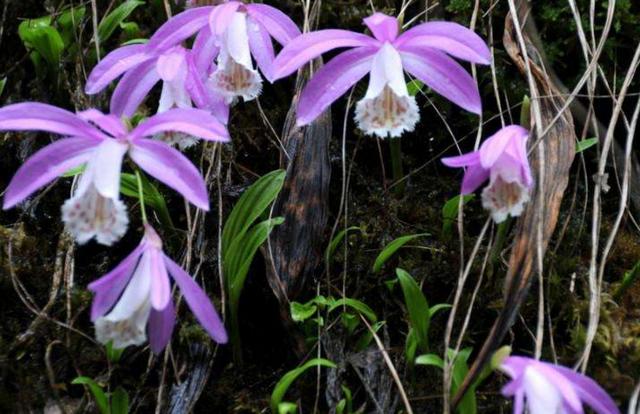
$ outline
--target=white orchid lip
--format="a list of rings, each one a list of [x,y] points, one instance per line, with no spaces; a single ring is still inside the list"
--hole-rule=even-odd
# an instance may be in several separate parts
[[[507,219],[508,216],[516,217],[521,215],[524,209],[524,205],[530,200],[530,189],[517,180],[511,181],[505,180],[498,174],[482,192],[482,203],[483,207],[491,212],[492,217],[496,223],[500,223]]]
[[[388,136],[399,137],[404,131],[413,131],[419,118],[419,111],[415,98],[408,94],[400,55],[392,45],[387,41],[376,54],[373,59],[369,85],[364,98],[357,103],[355,119],[360,129],[366,133],[384,138]]]
[[[222,95],[230,104],[240,96],[246,101],[254,99],[262,92],[262,79],[260,75],[253,67],[249,43],[247,17],[245,12],[238,11],[234,13],[226,30],[220,38],[221,47],[218,59],[218,68],[211,76],[209,82],[212,88]]]

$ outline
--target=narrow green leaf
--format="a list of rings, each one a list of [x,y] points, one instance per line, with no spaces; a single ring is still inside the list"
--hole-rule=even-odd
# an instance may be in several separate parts
[[[157,213],[160,220],[165,227],[172,228],[174,227],[164,196],[159,191],[156,186],[152,184],[142,172],[140,172],[141,179],[145,204],[153,209]],[[136,175],[128,173],[121,173],[121,183],[120,192],[127,197],[138,199],[138,184]]]
[[[94,397],[97,406],[102,414],[109,414],[109,405],[107,397],[101,386],[97,382],[90,378],[85,376],[81,376],[76,378],[72,381],[72,384],[79,384],[88,386],[90,391]]]
[[[407,84],[408,94],[411,96],[416,96],[424,87],[424,83],[416,79],[414,79]]]
[[[364,351],[369,345],[373,339],[373,335],[372,331],[376,333],[385,323],[384,321],[380,321],[371,325],[371,330],[367,330],[358,340],[355,345],[356,352]]]
[[[357,230],[362,232],[361,228],[357,226],[352,226],[338,232],[337,234],[330,243],[326,250],[325,257],[326,261],[328,262],[332,259],[336,249],[347,235],[348,232]]]
[[[598,138],[589,138],[577,142],[576,147],[576,154],[582,152],[591,147],[596,145],[598,142]]]
[[[263,176],[259,179],[246,190],[235,205],[226,222],[223,230],[222,239],[223,261],[235,239],[241,238],[258,217],[262,215],[276,198],[282,187],[286,174],[284,170],[276,170]]]
[[[529,96],[525,95],[523,98],[520,115],[520,124],[523,128],[527,129],[531,129],[531,102]]]
[[[337,300],[330,306],[328,311],[331,312],[337,308],[342,306],[346,306],[351,308],[357,311],[367,318],[371,322],[373,323],[377,322],[377,317],[372,309],[367,305],[365,303],[355,299],[349,298],[342,298]]]
[[[84,164],[73,168],[62,174],[62,177],[68,178],[69,177],[74,177],[84,172],[86,168],[86,164]]]
[[[322,366],[332,368],[336,368],[336,365],[331,361],[321,358],[316,358],[308,361],[303,365],[288,372],[280,379],[274,388],[271,397],[270,404],[272,412],[276,413],[283,398],[292,383],[309,368]]]
[[[121,46],[125,46],[137,44],[145,44],[149,41],[148,40],[147,38],[135,38],[137,39],[132,39],[122,43]]]
[[[463,198],[462,203],[463,205],[472,200],[475,196],[474,194],[470,194],[464,196],[458,195],[452,198],[445,203],[442,209],[442,215],[443,221],[442,234],[446,237],[450,235],[452,231],[453,224],[457,218],[458,214],[458,210],[461,196]]]
[[[115,363],[119,362],[120,359],[125,349],[123,348],[115,348],[113,347],[113,343],[114,342],[110,341],[105,345],[107,358],[110,362]]]
[[[297,405],[295,403],[289,402],[281,402],[278,406],[278,414],[293,414],[297,413],[298,409]]]
[[[98,35],[101,43],[107,41],[113,33],[124,20],[128,18],[135,9],[140,6],[145,4],[145,1],[133,0],[127,0],[102,19],[98,26]]]
[[[420,365],[435,366],[441,368],[439,369],[444,369],[444,362],[440,356],[435,354],[424,354],[417,357],[415,361],[416,365]]]
[[[631,270],[627,271],[624,275],[620,285],[616,290],[614,294],[614,299],[618,300],[623,296],[626,291],[630,288],[640,275],[640,261],[638,261]]]
[[[428,233],[422,233],[416,234],[403,236],[398,238],[394,240],[385,247],[380,253],[375,260],[373,267],[373,272],[377,273],[381,270],[383,266],[392,255],[398,250],[406,244],[411,241],[417,238],[424,236],[428,236]]]
[[[79,25],[81,24],[86,12],[86,8],[83,6],[79,6],[74,8],[70,8],[62,13],[56,20],[61,32],[61,34],[65,47],[67,47],[74,43],[74,32]]]
[[[0,96],[1,96],[3,92],[6,85],[7,79],[7,77],[3,77],[5,78],[0,79]]]
[[[317,310],[317,306],[311,302],[303,304],[296,302],[290,302],[290,310],[293,321],[298,322],[303,322],[311,317],[315,314]]]
[[[451,308],[452,306],[448,304],[439,304],[432,306],[429,310],[429,314],[431,319],[435,314],[441,310]]]
[[[125,390],[121,387],[117,387],[113,393],[111,397],[111,414],[128,414],[129,410],[129,397]]]
[[[419,348],[423,351],[427,351],[428,347],[428,333],[430,322],[431,312],[427,301],[419,286],[410,274],[403,269],[397,268],[396,273],[402,289],[409,316],[410,326],[415,332],[417,339]]]

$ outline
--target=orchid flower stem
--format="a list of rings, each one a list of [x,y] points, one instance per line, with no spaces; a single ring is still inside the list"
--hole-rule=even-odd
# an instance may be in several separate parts
[[[143,223],[146,224],[148,223],[144,199],[144,195],[142,179],[139,170],[136,169],[136,173],[135,171],[137,181],[138,189],[138,196],[140,203],[140,207],[142,218]]]
[[[391,155],[392,169],[392,174],[394,183],[400,183],[395,186],[395,191],[396,195],[403,195],[405,187],[405,182],[399,182],[404,177],[402,159],[401,142],[399,138],[392,138],[389,142]]]
[[[490,278],[492,276],[499,260],[501,252],[503,248],[510,225],[512,221],[512,217],[508,217],[506,220],[498,224],[497,229],[497,233],[495,241],[492,247],[492,250],[490,256],[490,260],[488,273]]]

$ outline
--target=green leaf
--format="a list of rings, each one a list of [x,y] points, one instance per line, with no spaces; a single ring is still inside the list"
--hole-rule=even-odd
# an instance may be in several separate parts
[[[401,286],[409,315],[410,325],[415,332],[419,348],[426,352],[428,349],[428,333],[431,315],[431,311],[427,301],[419,286],[410,274],[403,269],[397,268],[396,273]]]
[[[7,77],[3,77],[5,78],[0,79],[0,96],[1,96],[3,92],[6,85],[7,79]]]
[[[362,351],[367,348],[373,339],[373,335],[372,331],[376,333],[380,330],[379,329],[386,323],[384,321],[380,321],[371,325],[371,330],[367,330],[358,340],[355,345],[356,352]]]
[[[74,8],[70,8],[62,13],[57,19],[57,23],[60,28],[63,41],[66,47],[72,44],[74,40],[74,31],[81,23],[86,13],[86,8],[83,6],[79,6]]]
[[[140,35],[141,31],[138,24],[134,22],[123,22],[119,25],[122,30],[126,39],[136,39]]]
[[[419,340],[414,329],[410,328],[405,340],[405,358],[410,369],[412,369],[413,365],[413,361],[415,360],[415,356],[418,350]]]
[[[223,230],[222,241],[223,259],[228,253],[228,249],[235,240],[242,237],[255,220],[262,215],[276,198],[283,185],[286,173],[284,170],[276,170],[265,175],[259,179],[246,190],[235,205],[226,222]]]
[[[446,237],[450,236],[452,229],[453,224],[457,218],[458,214],[458,209],[461,197],[463,198],[462,203],[463,205],[472,200],[476,196],[473,194],[463,195],[465,196],[458,195],[452,198],[445,203],[442,209],[442,215],[443,221],[442,234]]]
[[[357,226],[352,226],[338,232],[337,234],[330,243],[325,253],[325,258],[327,262],[330,262],[337,248],[348,233],[348,232],[357,230],[363,232],[361,228]]]
[[[375,260],[373,267],[373,272],[377,273],[381,270],[383,266],[392,255],[403,246],[409,242],[417,238],[424,236],[428,236],[428,233],[419,233],[421,234],[406,235],[398,238],[394,240],[385,247],[380,253]]]
[[[452,387],[451,391],[454,395],[462,383],[468,372],[468,360],[472,350],[471,348],[465,348],[456,355],[453,355],[453,350],[450,350],[450,357],[453,356],[454,363],[452,373]],[[457,411],[461,414],[475,414],[477,411],[477,405],[475,391],[475,384],[467,390],[464,396],[460,401]]]
[[[271,397],[270,404],[272,412],[278,412],[279,405],[282,401],[285,394],[293,382],[309,368],[322,366],[332,368],[336,368],[336,365],[331,361],[321,358],[316,358],[308,361],[303,365],[288,372],[280,379],[274,388]]]
[[[278,406],[278,414],[294,414],[297,412],[297,408],[298,408],[296,404],[291,402],[281,402]]]
[[[439,369],[444,369],[444,362],[440,356],[435,354],[424,354],[416,357],[415,363],[418,365],[435,366],[441,368]]]
[[[90,378],[85,376],[81,376],[76,378],[72,382],[72,384],[79,384],[88,386],[94,398],[99,409],[102,414],[110,414],[109,406],[107,397],[101,386],[97,382]]]
[[[627,271],[624,275],[620,285],[616,290],[614,294],[614,299],[618,300],[623,296],[626,291],[630,288],[640,275],[640,261],[638,261],[631,270]]]
[[[411,96],[415,96],[423,89],[424,85],[424,83],[416,79],[414,79],[407,84],[408,94]]]
[[[582,152],[591,147],[596,145],[598,142],[598,138],[589,138],[577,142],[576,147],[576,154]]]
[[[38,54],[44,58],[52,70],[56,70],[60,61],[62,52],[66,46],[60,34],[54,27],[50,26],[51,18],[48,16],[43,18],[23,21],[19,26],[18,32],[21,39],[27,49],[34,49]]]
[[[141,171],[140,173],[145,205],[149,206],[158,214],[158,218],[165,227],[172,229],[174,228],[172,220],[164,197],[159,191],[156,186],[151,183]],[[120,191],[124,196],[136,199],[136,201],[139,197],[137,176],[135,174],[125,173],[121,173],[121,182]]]
[[[86,163],[81,165],[73,168],[69,170],[60,176],[67,178],[70,177],[74,177],[84,172],[86,168]]]
[[[344,399],[340,400],[336,407],[336,414],[349,414],[353,413],[352,394],[351,390],[346,386],[342,384],[341,388],[345,397]]]
[[[351,308],[357,311],[367,318],[370,322],[374,323],[377,322],[377,317],[372,309],[367,305],[365,303],[355,299],[349,298],[341,298],[332,303],[327,312],[331,312],[339,307],[346,306]]]
[[[303,322],[311,317],[315,314],[317,310],[317,306],[311,302],[303,304],[296,302],[290,302],[290,310],[292,317],[293,321],[298,322]]]
[[[530,121],[531,113],[531,102],[529,97],[526,94],[523,98],[520,115],[520,124],[523,128],[527,129],[531,129],[531,119]]]
[[[125,390],[121,387],[117,387],[113,393],[111,397],[111,414],[128,414],[129,410],[129,397]]]
[[[120,359],[125,349],[126,348],[114,348],[113,345],[113,341],[110,341],[105,345],[107,358],[110,362],[115,363],[117,363]]]
[[[102,19],[98,27],[98,35],[101,43],[109,39],[118,26],[127,19],[136,8],[146,3],[144,1],[134,0],[127,0]]]
[[[121,46],[125,46],[137,44],[146,44],[148,41],[148,39],[144,38],[135,38],[137,39],[132,39],[122,43]]]
[[[451,308],[452,306],[448,304],[439,304],[432,306],[429,310],[429,314],[431,319],[435,314],[441,310]]]

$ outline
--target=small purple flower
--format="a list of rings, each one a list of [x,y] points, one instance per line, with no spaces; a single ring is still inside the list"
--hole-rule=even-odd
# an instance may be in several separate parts
[[[217,55],[217,69],[212,74],[210,79],[212,87],[230,103],[241,97],[246,101],[254,99],[260,94],[262,87],[262,80],[259,74],[253,67],[252,57],[254,58],[259,69],[268,81],[272,81],[271,69],[275,56],[272,39],[284,46],[300,35],[299,29],[289,17],[274,7],[263,4],[244,4],[238,1],[228,1],[215,7],[209,18],[209,26],[214,45],[220,49]]]
[[[583,402],[599,414],[619,414],[620,412],[614,402],[604,390],[593,380],[568,368],[524,357],[510,356],[503,361],[500,369],[513,379],[502,389],[502,394],[507,397],[515,396],[514,414],[523,414],[525,399],[526,406],[530,414],[549,414],[554,413],[583,414]]]
[[[68,171],[82,165],[86,166],[74,194],[62,207],[63,219],[67,228],[80,244],[95,237],[99,243],[110,245],[119,239],[126,231],[128,222],[125,206],[119,198],[121,167],[125,153],[144,171],[180,193],[197,207],[208,210],[209,204],[206,186],[197,168],[181,153],[164,143],[146,138],[168,131],[183,133],[214,141],[229,141],[228,131],[217,119],[206,111],[194,109],[172,109],[147,119],[130,131],[123,121],[113,115],[106,115],[94,109],[75,114],[50,105],[38,103],[21,103],[0,108],[0,131],[13,130],[38,130],[66,136],[40,150],[26,161],[16,173],[5,191],[3,209],[9,209],[28,197],[34,192]]]
[[[355,119],[361,130],[368,134],[396,137],[407,131],[412,131],[419,118],[418,108],[414,97],[409,96],[404,75],[405,70],[438,93],[466,110],[479,114],[481,110],[481,101],[476,83],[466,70],[448,55],[474,63],[490,64],[491,54],[484,41],[472,31],[456,23],[444,22],[430,22],[419,25],[399,35],[399,23],[397,19],[380,13],[375,13],[363,21],[375,37],[344,30],[330,29],[303,34],[285,46],[274,62],[272,73],[274,79],[279,79],[289,75],[311,60],[332,49],[348,47],[353,48],[338,55],[319,70],[309,82],[302,93],[298,106],[297,121],[299,125],[309,124],[364,76],[369,74],[369,85],[365,97],[357,103]]]
[[[482,191],[482,199],[483,207],[491,211],[493,219],[498,223],[504,221],[508,215],[518,216],[522,213],[525,203],[530,199],[530,192],[533,185],[533,180],[527,155],[526,144],[528,137],[528,130],[516,125],[511,125],[502,129],[482,143],[479,150],[459,156],[443,158],[441,162],[450,167],[466,167],[461,189],[461,194],[468,194],[473,192],[489,178],[491,183]]]
[[[88,286],[95,295],[91,311],[91,320],[95,323],[96,337],[98,341],[104,344],[111,342],[115,348],[121,349],[131,345],[140,345],[146,341],[148,332],[151,349],[155,353],[161,352],[170,340],[175,322],[175,313],[171,295],[170,277],[174,280],[198,321],[209,335],[218,343],[227,343],[227,335],[223,324],[206,294],[181,267],[162,252],[162,241],[153,228],[147,224],[145,228],[145,235],[139,246],[112,271]]]

